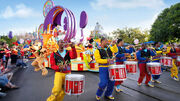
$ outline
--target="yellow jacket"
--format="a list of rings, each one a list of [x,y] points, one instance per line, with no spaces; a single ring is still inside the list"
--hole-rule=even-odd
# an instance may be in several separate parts
[[[160,59],[160,55],[162,54],[162,51],[159,50],[159,51],[156,51],[155,48],[153,48],[156,53],[155,54],[157,54],[155,56],[157,56],[156,58],[153,59],[153,61],[159,60]],[[159,57],[158,57],[159,56]]]
[[[163,54],[167,54],[170,53],[171,47],[167,47],[167,48],[166,52],[163,52]]]
[[[107,64],[108,63],[107,59],[102,59],[100,55],[100,53],[98,49],[96,49],[94,55],[96,63],[103,64]],[[111,47],[110,45],[110,51],[111,49],[112,53],[114,53],[118,52],[118,49],[116,45],[115,45]],[[99,67],[109,67],[109,65],[99,65]]]

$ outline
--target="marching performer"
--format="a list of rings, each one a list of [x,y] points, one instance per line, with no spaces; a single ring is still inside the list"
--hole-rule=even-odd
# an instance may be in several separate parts
[[[94,54],[95,58],[95,60],[98,64],[99,62],[99,76],[100,80],[99,87],[96,94],[96,100],[99,101],[105,89],[106,89],[105,94],[105,98],[110,100],[114,100],[114,96],[113,98],[112,94],[114,86],[114,84],[115,82],[110,80],[109,77],[109,70],[108,72],[109,68],[108,68],[110,64],[111,66],[111,62],[114,62],[113,55],[112,53],[116,53],[117,52],[117,48],[115,47],[117,47],[113,41],[112,48],[111,46],[107,46],[108,42],[109,41],[105,38],[102,38],[101,41],[101,48],[96,49]]]
[[[152,61],[155,62],[160,62],[160,57],[162,56],[162,52],[160,47],[160,43],[159,42],[155,42],[154,45],[153,53],[154,52],[157,54],[154,56]],[[152,75],[152,82],[161,83],[158,79],[160,78],[160,75]]]
[[[126,62],[126,57],[131,53],[133,52],[133,48],[129,47],[131,48],[129,50],[124,47],[123,48],[124,42],[122,39],[118,39],[117,41],[117,45],[118,51],[119,52],[115,53],[116,57],[116,65],[119,65],[124,63],[125,60]],[[122,91],[124,90],[120,89],[120,85],[124,82],[122,81],[117,81],[115,83],[117,93],[118,92]]]
[[[146,44],[142,44],[142,49],[139,50],[136,54],[138,60],[138,64],[140,72],[140,73],[138,81],[138,85],[140,86],[145,76],[146,76],[146,79],[145,84],[148,86],[153,87],[155,86],[150,83],[151,77],[150,73],[149,75],[146,68],[146,63],[149,62],[150,58],[150,56],[154,56],[155,54],[155,53],[148,49],[147,50]]]
[[[173,61],[172,59],[172,68],[170,69],[171,73],[171,76],[174,80],[179,81],[178,74],[178,69],[176,65],[176,50],[174,44],[171,45],[170,53],[168,55],[172,57]]]
[[[63,101],[65,93],[64,92],[63,87],[65,80],[66,73],[67,74],[71,73],[70,60],[70,59],[74,59],[77,58],[77,54],[76,52],[75,45],[73,42],[71,45],[72,50],[70,51],[65,50],[64,48],[64,44],[66,44],[62,41],[64,40],[60,40],[58,41],[59,49],[58,51],[51,54],[50,58],[51,68],[55,70],[56,71],[55,73],[54,82],[54,86],[52,90],[51,96],[46,100],[49,101]]]

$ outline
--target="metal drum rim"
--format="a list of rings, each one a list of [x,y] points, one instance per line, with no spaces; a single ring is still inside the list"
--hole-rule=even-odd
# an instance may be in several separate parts
[[[113,65],[109,66],[109,69],[120,68],[125,68],[125,65]]]

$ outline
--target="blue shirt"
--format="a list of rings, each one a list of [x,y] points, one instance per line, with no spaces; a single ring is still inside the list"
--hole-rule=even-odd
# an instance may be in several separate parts
[[[126,58],[124,53],[120,53],[119,49],[120,51],[120,49],[124,49],[125,51],[125,53],[132,53],[133,52],[133,48],[130,48],[129,50],[124,47],[118,47],[118,52],[116,54],[115,52],[116,58],[116,62],[122,62],[126,61]]]
[[[58,51],[60,55],[64,58],[66,54],[66,50],[65,49],[62,53]]]

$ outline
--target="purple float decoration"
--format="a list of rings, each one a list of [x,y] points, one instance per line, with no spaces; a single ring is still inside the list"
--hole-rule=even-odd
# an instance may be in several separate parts
[[[68,10],[71,16],[71,20],[74,22],[72,23],[74,26],[73,25],[71,29],[73,29],[72,32],[71,39],[74,38],[75,38],[76,32],[76,23],[74,15],[71,11],[72,10]]]
[[[9,31],[8,38],[11,39],[13,38],[12,31]]]
[[[88,19],[87,15],[85,11],[82,11],[80,17],[80,23],[81,33],[81,37],[80,42],[81,44],[84,39],[83,30],[83,28],[87,27],[86,26],[88,21]]]
[[[65,32],[67,29],[67,17],[65,17],[64,20],[64,26],[63,27]]]
[[[67,30],[66,34],[64,38],[64,41],[68,41],[69,35],[69,31],[70,33],[69,28],[69,16],[68,11],[64,8],[60,6],[56,6],[52,8],[47,15],[44,22],[44,30],[43,28],[44,31],[47,30],[47,27],[49,24],[53,26],[52,27],[50,30],[52,30],[57,26],[55,25],[60,25],[61,27],[61,18],[64,11],[66,13],[67,21]]]
[[[61,6],[56,6],[52,8],[47,15],[44,22],[44,27],[43,29],[44,31],[47,30],[48,25],[50,25],[50,30],[52,30],[58,25],[62,27],[63,27],[63,29],[65,33],[64,39],[62,39],[66,42],[70,42],[71,39],[75,38],[77,30],[76,29],[76,22],[75,17],[71,10],[66,9],[68,8],[64,8]],[[81,11],[80,24],[80,28],[82,28],[81,31],[81,36],[82,42],[84,38],[83,33],[83,28],[85,28],[87,24],[88,21],[86,12],[84,10],[82,13]],[[63,26],[61,23],[61,19],[64,12],[65,12],[65,17],[63,19]]]
[[[86,12],[84,11],[82,11],[80,17],[80,28],[85,28],[87,24],[88,20],[88,17]]]
[[[74,26],[75,24],[72,13],[69,9],[68,11],[71,19],[71,29],[70,27],[71,31],[70,36],[69,35],[69,39],[70,41],[73,37],[74,33]]]

